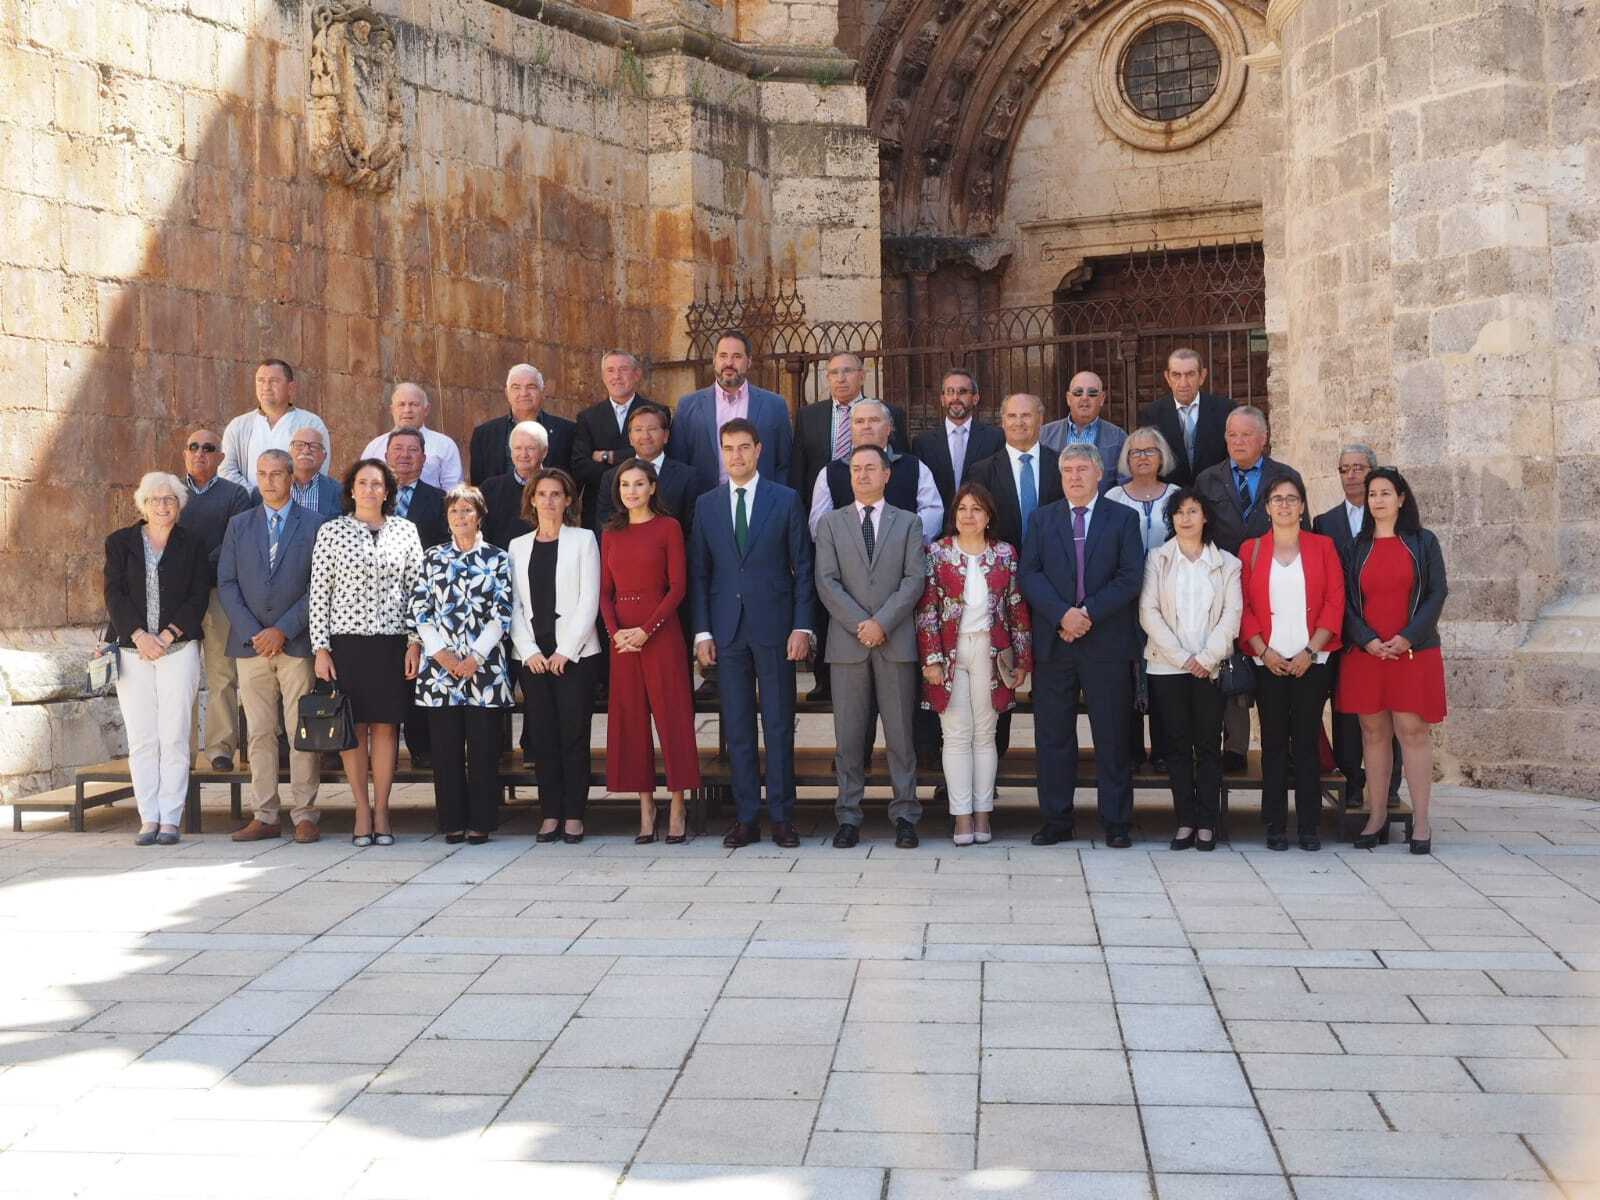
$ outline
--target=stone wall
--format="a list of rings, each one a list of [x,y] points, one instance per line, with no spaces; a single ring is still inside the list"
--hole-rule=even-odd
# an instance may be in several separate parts
[[[386,0],[376,5],[395,28],[406,155],[392,191],[373,193],[326,182],[311,170],[305,124],[312,0],[0,0],[0,152],[9,165],[0,256],[0,572],[29,584],[0,591],[0,643],[34,654],[39,636],[100,620],[101,539],[133,518],[131,488],[146,469],[181,469],[180,437],[198,424],[221,425],[253,404],[250,378],[261,355],[295,364],[302,402],[329,422],[336,466],[387,425],[386,394],[399,379],[420,381],[434,398],[430,423],[464,442],[474,423],[500,410],[505,367],[526,359],[545,370],[552,409],[570,412],[596,398],[597,355],[617,344],[659,361],[683,356],[683,310],[707,284],[793,275],[813,311],[875,315],[877,222],[875,161],[850,63],[834,49],[834,4],[564,3],[559,0]],[[33,736],[22,762],[58,779],[66,758]],[[668,371],[647,386],[668,400],[697,381]],[[40,703],[72,693],[75,681],[21,697]],[[0,741],[25,718],[0,706]],[[29,773],[0,762],[0,786]]]
[[[1600,9],[1566,0],[1388,0],[1342,5],[1275,1],[1268,17],[1282,51],[1283,136],[1266,164],[1276,453],[1302,466],[1319,505],[1337,498],[1334,460],[1342,440],[1367,440],[1414,483],[1426,523],[1441,535],[1452,582],[1444,632],[1452,716],[1439,735],[1443,771],[1486,783],[1600,794],[1592,746],[1600,725],[1600,495],[1591,483],[1600,468],[1600,323],[1594,298],[1600,279]]]
[[[1113,255],[1156,245],[1178,248],[1230,240],[1258,240],[1261,235],[1261,175],[1258,156],[1265,126],[1271,118],[1276,80],[1250,73],[1238,105],[1220,128],[1193,146],[1171,150],[1146,149],[1128,143],[1097,115],[1092,84],[1118,11],[1109,9],[1054,66],[1019,134],[996,233],[1015,248],[1000,285],[1000,302],[1006,305],[1049,304],[1063,279],[1090,256]],[[1259,49],[1265,38],[1262,18],[1245,4],[1230,5],[1251,50]]]

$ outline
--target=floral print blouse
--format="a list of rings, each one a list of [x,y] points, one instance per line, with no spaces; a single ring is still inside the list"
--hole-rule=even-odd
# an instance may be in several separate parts
[[[431,547],[424,554],[422,571],[410,597],[410,611],[423,647],[423,660],[416,682],[416,704],[425,707],[463,706],[486,707],[511,707],[513,700],[504,646],[511,620],[512,592],[509,555],[479,537],[474,547],[462,551],[453,540]],[[454,677],[432,657],[443,648],[462,656],[473,655],[481,665],[473,676],[463,679]]]

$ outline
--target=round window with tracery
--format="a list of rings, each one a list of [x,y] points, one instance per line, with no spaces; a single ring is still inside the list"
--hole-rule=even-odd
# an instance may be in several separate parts
[[[1122,75],[1123,90],[1129,104],[1142,116],[1153,121],[1172,121],[1185,117],[1203,106],[1217,89],[1221,68],[1220,54],[1214,41],[1199,27],[1186,21],[1167,21],[1154,25],[1137,36],[1125,54]]]

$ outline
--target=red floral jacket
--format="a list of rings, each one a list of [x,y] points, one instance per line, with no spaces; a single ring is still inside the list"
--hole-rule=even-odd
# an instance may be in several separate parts
[[[928,549],[926,586],[916,611],[915,622],[922,665],[942,665],[946,671],[945,683],[936,687],[923,679],[924,706],[942,714],[948,706],[951,694],[950,684],[964,605],[965,575],[964,559],[953,535],[936,540]],[[979,560],[988,587],[991,663],[1002,650],[1012,650],[1015,671],[1032,672],[1031,619],[1017,585],[1018,553],[1009,543],[992,541]],[[996,711],[1005,712],[1016,706],[1015,692],[1003,683],[997,669],[991,674],[991,697]]]

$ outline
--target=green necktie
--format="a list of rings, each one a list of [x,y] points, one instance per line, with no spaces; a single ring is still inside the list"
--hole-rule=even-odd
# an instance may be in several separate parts
[[[737,498],[734,528],[736,547],[741,555],[745,552],[748,535],[748,522],[746,504],[746,488],[742,487],[736,489]]]

